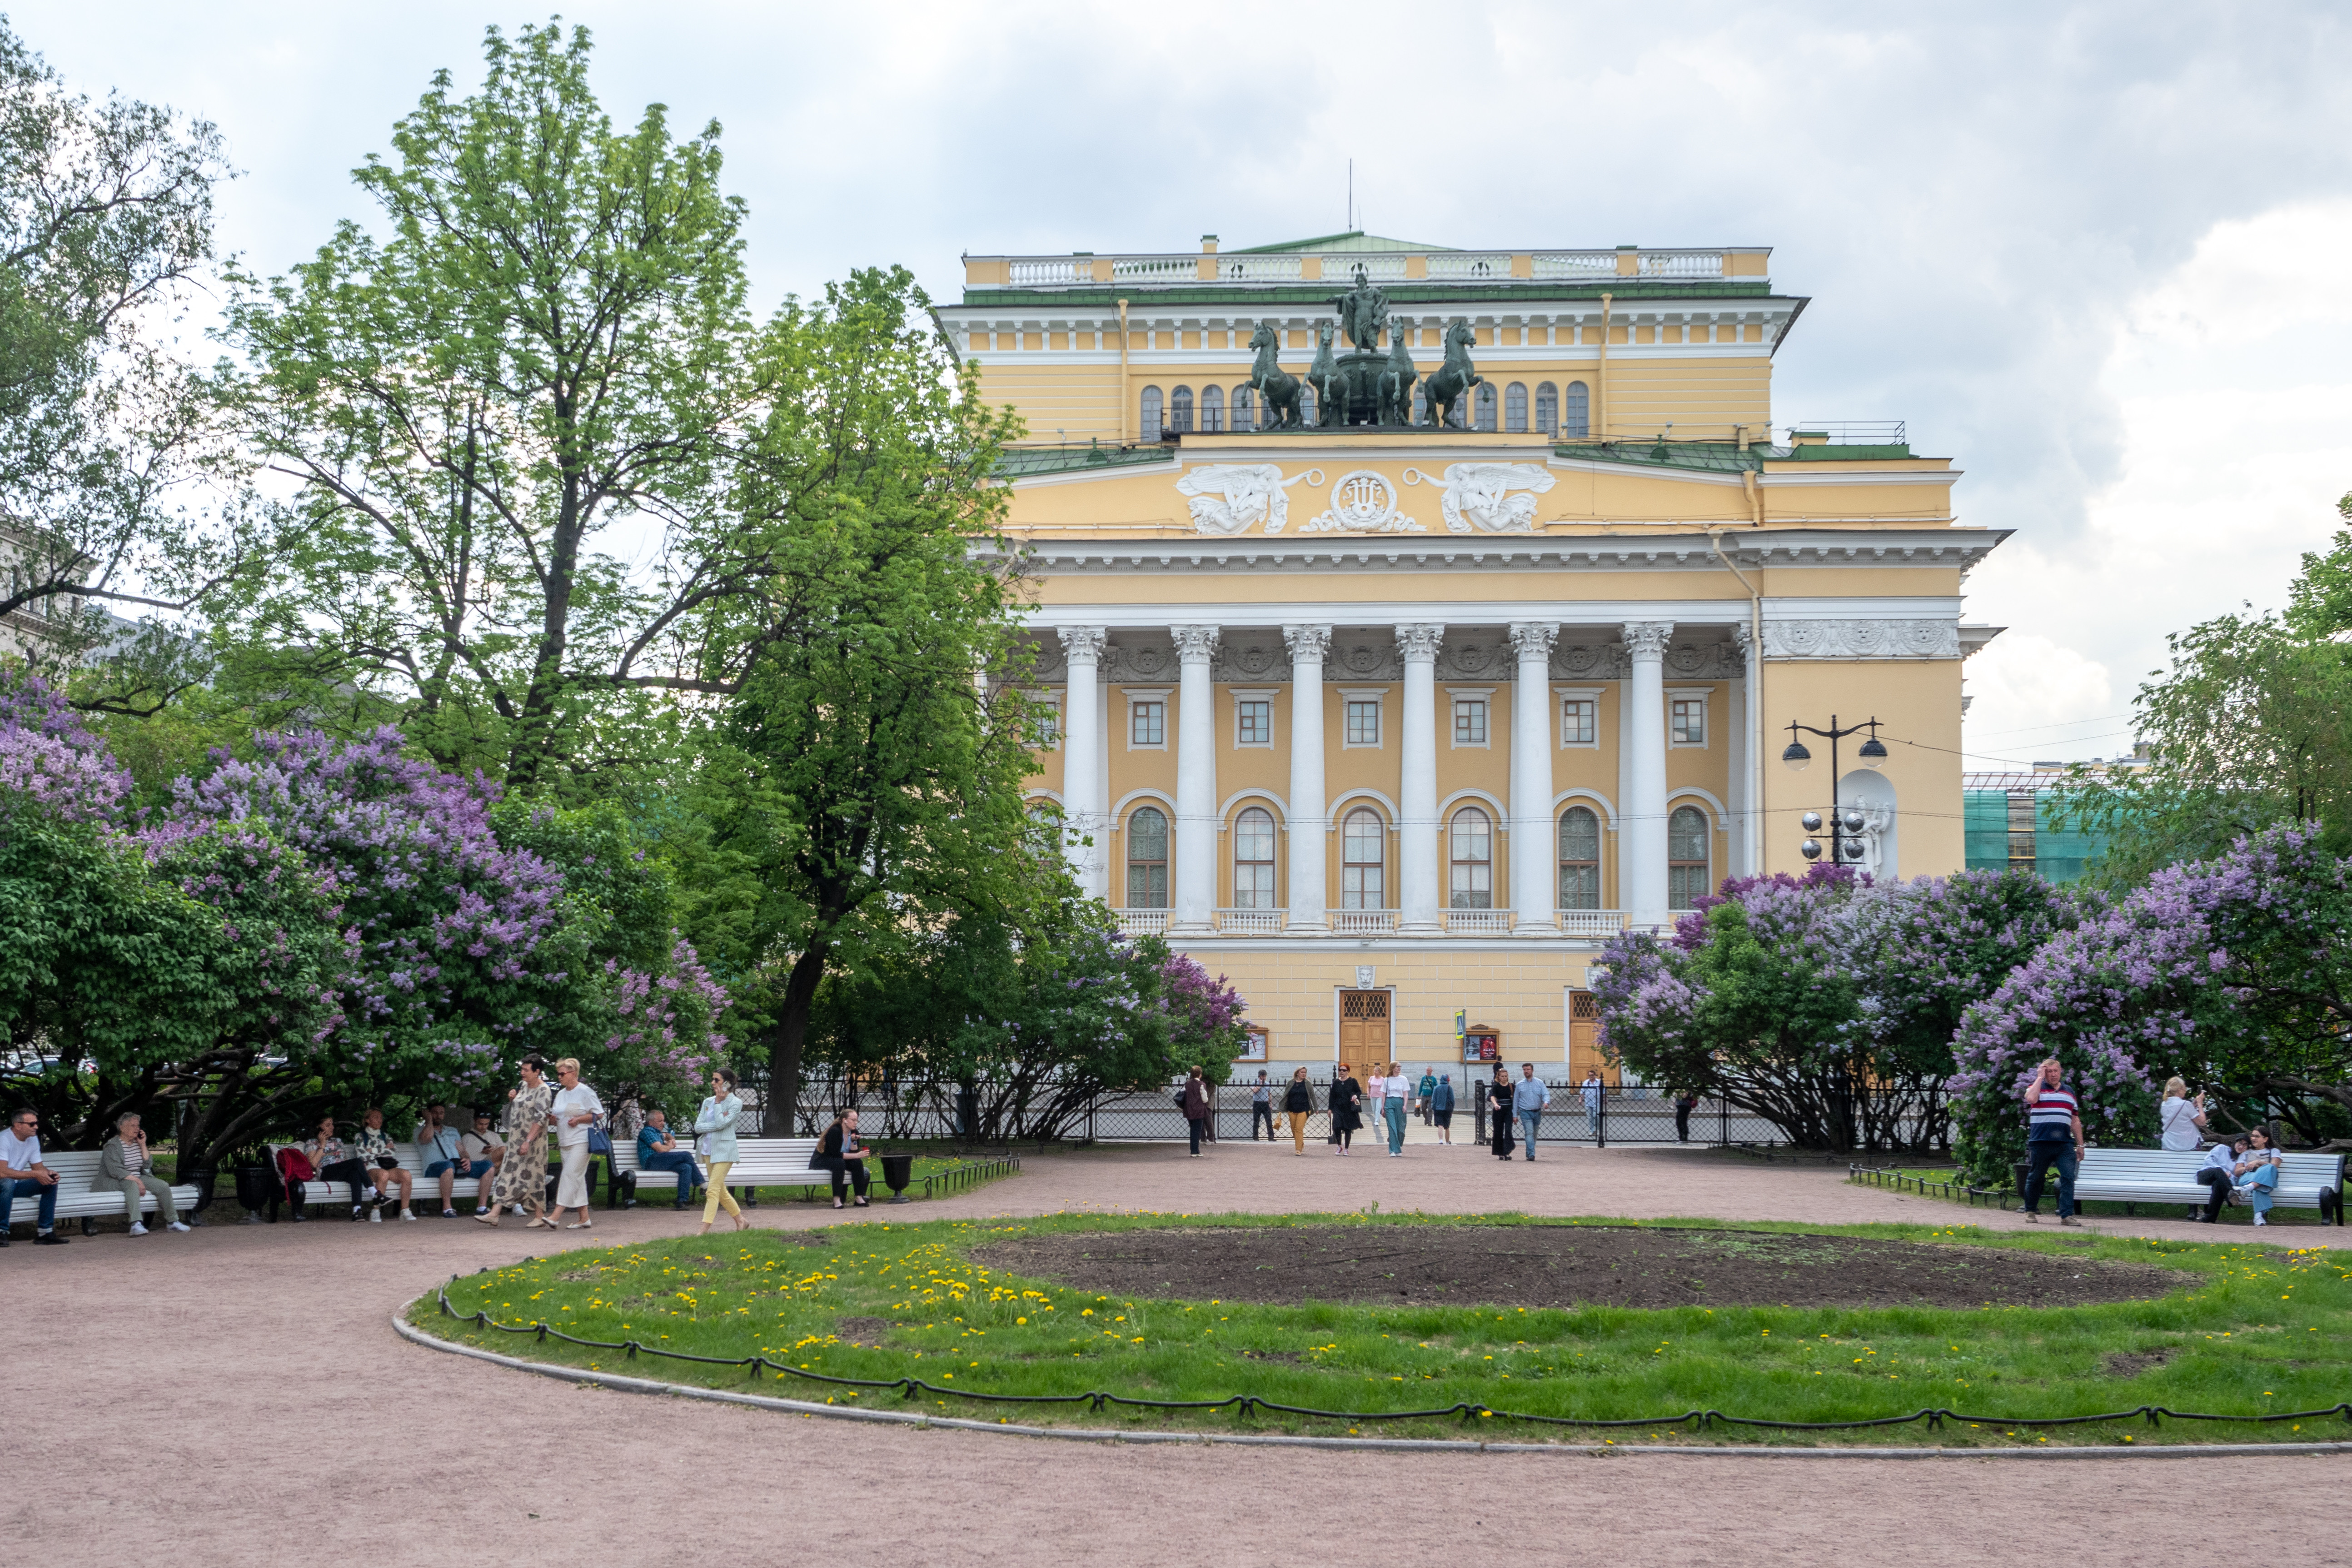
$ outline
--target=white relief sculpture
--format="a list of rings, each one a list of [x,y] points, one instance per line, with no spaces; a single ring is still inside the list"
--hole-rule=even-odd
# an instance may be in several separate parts
[[[1440,510],[1450,532],[1533,532],[1537,504],[1532,493],[1549,492],[1556,481],[1548,470],[1533,464],[1456,463],[1445,468]]]
[[[1893,813],[1883,805],[1872,804],[1860,808],[1864,826],[1853,835],[1861,844],[1860,868],[1874,880],[1883,879],[1885,874],[1885,839],[1893,819]]]
[[[1911,617],[1779,619],[1766,623],[1764,654],[1775,659],[1854,658],[1960,658],[1962,652],[1958,624],[1948,617]]]
[[[1287,522],[1287,487],[1307,480],[1320,482],[1320,470],[1310,469],[1286,480],[1276,464],[1206,464],[1187,469],[1175,483],[1180,493],[1185,496],[1198,532],[1234,535],[1263,522],[1266,534],[1281,534]]]
[[[1342,475],[1331,489],[1329,508],[1302,526],[1302,532],[1338,531],[1370,532],[1427,532],[1423,525],[1398,510],[1398,489],[1383,476],[1372,470],[1357,470]]]

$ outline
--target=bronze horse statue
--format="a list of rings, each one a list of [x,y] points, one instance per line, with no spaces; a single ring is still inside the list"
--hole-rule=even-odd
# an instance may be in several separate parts
[[[1392,345],[1387,367],[1377,377],[1377,422],[1382,426],[1409,426],[1412,422],[1412,387],[1420,379],[1407,344],[1408,327],[1397,326],[1392,330]]]
[[[1473,387],[1483,384],[1483,378],[1476,374],[1467,351],[1475,335],[1465,321],[1458,319],[1448,326],[1444,334],[1444,359],[1443,366],[1425,379],[1425,392],[1431,425],[1437,427],[1467,427],[1467,411],[1462,401]],[[1454,416],[1458,411],[1465,416],[1460,425],[1454,425]]]
[[[1282,370],[1277,362],[1278,334],[1272,325],[1261,322],[1250,341],[1255,355],[1248,384],[1258,391],[1264,405],[1264,429],[1295,429],[1300,427],[1300,381]]]
[[[1317,327],[1318,352],[1305,377],[1317,395],[1318,426],[1333,428],[1345,423],[1348,416],[1349,388],[1339,372],[1333,348],[1337,330],[1333,322],[1323,322]]]

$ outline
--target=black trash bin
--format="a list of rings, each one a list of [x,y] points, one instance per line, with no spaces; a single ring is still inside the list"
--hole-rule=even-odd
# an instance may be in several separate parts
[[[885,1152],[880,1156],[885,1182],[894,1194],[888,1202],[900,1204],[911,1201],[904,1195],[905,1188],[910,1184],[912,1165],[916,1156],[910,1152]]]
[[[237,1202],[249,1217],[256,1218],[280,1195],[276,1173],[268,1165],[240,1165],[234,1168],[234,1184]]]

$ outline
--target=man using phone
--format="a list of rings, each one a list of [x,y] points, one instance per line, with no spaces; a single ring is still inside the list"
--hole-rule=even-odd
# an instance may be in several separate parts
[[[57,1174],[42,1163],[37,1114],[28,1108],[16,1110],[5,1131],[0,1131],[0,1247],[7,1247],[10,1209],[18,1194],[39,1200],[36,1242],[41,1245],[65,1245],[68,1239],[53,1232],[58,1189]]]
[[[2023,1197],[2023,1215],[2031,1222],[2038,1222],[2038,1210],[2046,1170],[2054,1166],[2058,1174],[2057,1207],[2060,1226],[2079,1226],[2074,1211],[2074,1185],[2085,1144],[2077,1097],[2063,1086],[2063,1066],[2055,1057],[2042,1061],[2022,1095],[2029,1121],[2028,1155],[2029,1173]]]
[[[457,1217],[453,1205],[454,1181],[463,1177],[479,1180],[491,1168],[488,1160],[478,1163],[466,1158],[457,1129],[446,1124],[446,1106],[437,1101],[428,1106],[425,1120],[417,1126],[414,1139],[427,1178],[437,1178],[442,1217]]]

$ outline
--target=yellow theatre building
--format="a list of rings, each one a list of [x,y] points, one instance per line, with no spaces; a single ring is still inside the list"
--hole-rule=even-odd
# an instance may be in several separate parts
[[[1056,714],[1032,788],[1061,807],[1076,873],[1133,931],[1160,931],[1246,996],[1271,1063],[1458,1060],[1457,1016],[1556,1079],[1597,1064],[1586,975],[1601,941],[1625,925],[1655,926],[1726,877],[1803,869],[1811,849],[1885,876],[1942,873],[1962,866],[1962,659],[1997,630],[1962,622],[1967,573],[2004,534],[1962,522],[1951,460],[1913,454],[1902,428],[1775,421],[1771,370],[1807,302],[1779,289],[1765,248],[1458,250],[1351,234],[1240,251],[968,258],[962,301],[939,313],[987,395],[1016,406],[1030,434],[1005,465],[1011,533],[1027,555],[1038,699]],[[1885,758],[1857,760],[1868,736],[1792,733],[1811,755],[1803,772],[1784,765],[1791,725],[1875,721]]]

